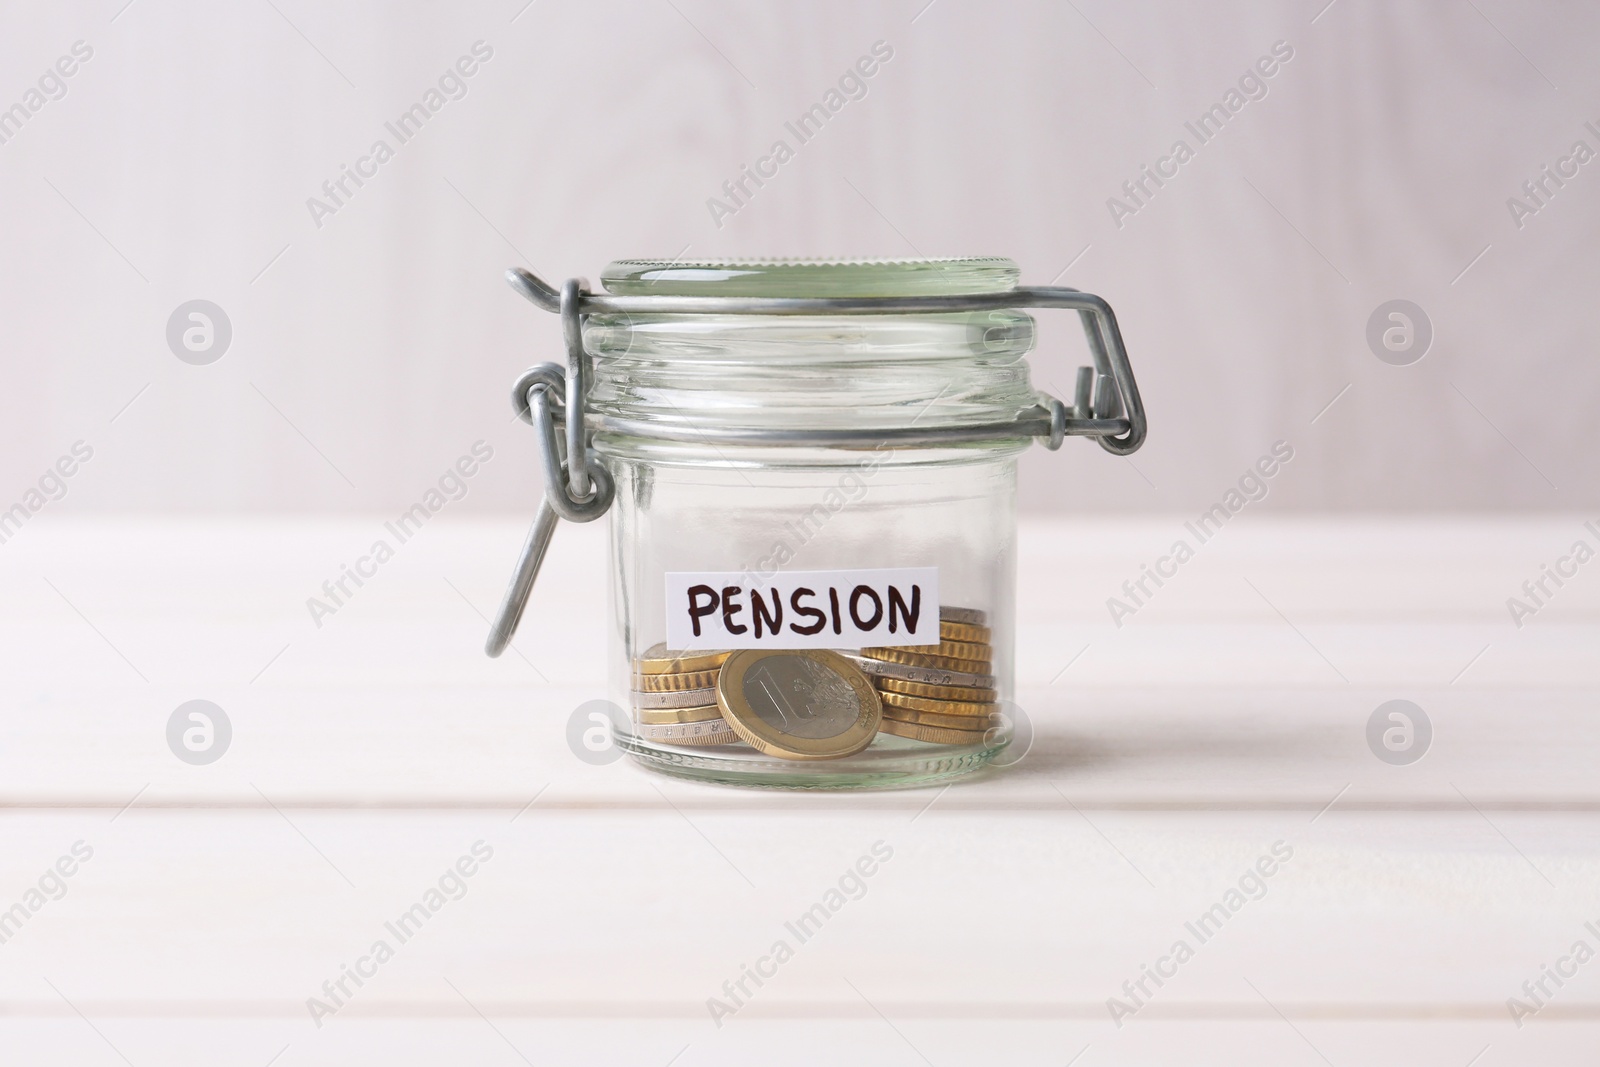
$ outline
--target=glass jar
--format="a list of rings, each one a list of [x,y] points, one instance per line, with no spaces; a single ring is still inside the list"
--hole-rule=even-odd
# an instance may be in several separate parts
[[[806,788],[915,785],[978,770],[1011,744],[1016,570],[1016,457],[1037,437],[1056,448],[1068,434],[1095,436],[1112,452],[1132,452],[1143,439],[1144,417],[1110,309],[1099,298],[1065,289],[1017,289],[1018,269],[1009,259],[918,261],[616,262],[603,273],[604,297],[571,280],[560,294],[522,271],[512,283],[542,306],[563,312],[569,352],[566,370],[547,363],[522,375],[513,396],[545,444],[546,496],[489,647],[493,655],[508,641],[557,517],[586,521],[610,510],[610,679],[617,743],[638,761],[669,774],[734,784]],[[1064,306],[1080,310],[1097,367],[1084,369],[1071,407],[1033,389],[1025,357],[1034,344],[1034,321],[1021,306]]]

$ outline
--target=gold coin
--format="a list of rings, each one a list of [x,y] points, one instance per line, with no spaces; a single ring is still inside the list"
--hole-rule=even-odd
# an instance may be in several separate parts
[[[991,663],[986,660],[979,661],[916,653],[890,648],[862,649],[862,657],[898,664],[959,672],[968,674],[987,675],[991,669]]]
[[[987,674],[971,674],[928,667],[897,663],[857,656],[851,656],[852,662],[866,673],[877,679],[889,679],[929,685],[953,686],[977,689],[994,689],[997,685],[997,677]]]
[[[650,675],[687,673],[711,670],[721,666],[730,655],[731,651],[668,651],[664,642],[659,642],[639,655],[634,662],[635,673]]]
[[[880,691],[941,700],[963,701],[983,703],[993,702],[997,695],[996,689],[922,683],[885,677],[875,679]]]
[[[950,745],[979,745],[984,744],[989,731],[952,729],[905,722],[885,718],[880,724],[881,731],[887,734],[927,742]]]
[[[869,746],[876,735],[881,717],[881,701],[869,678],[843,655],[827,650],[739,650],[726,660],[717,683],[718,703],[728,724],[751,746],[768,755],[791,760],[833,759],[855,754]]]
[[[633,680],[634,689],[645,692],[657,692],[714,688],[717,684],[720,668],[716,669],[682,673],[647,674],[636,675]]]
[[[977,643],[945,640],[935,645],[913,646],[887,646],[879,648],[868,647],[861,650],[862,655],[873,657],[884,651],[898,651],[921,655],[931,655],[969,661],[986,661],[992,659],[992,647],[986,643]]]
[[[990,643],[992,639],[992,631],[988,626],[945,620],[940,621],[940,635],[942,639],[948,640],[983,643]]]
[[[883,710],[883,720],[976,732],[984,731],[1000,724],[999,717],[989,715],[981,716],[955,715],[924,712],[886,705]]]
[[[649,725],[660,725],[676,723],[684,724],[722,720],[720,707],[714,704],[707,706],[667,709],[635,708],[636,722]]]
[[[677,745],[717,745],[737,743],[742,739],[723,722],[712,722],[655,724],[635,724],[634,731],[640,739]]]
[[[953,622],[976,626],[985,626],[989,623],[987,613],[979,609],[943,606],[939,609],[941,622]]]
[[[1002,710],[998,702],[964,702],[927,698],[891,692],[880,693],[880,698],[886,706],[898,707],[921,712],[937,713],[942,715],[980,717],[994,714]]]

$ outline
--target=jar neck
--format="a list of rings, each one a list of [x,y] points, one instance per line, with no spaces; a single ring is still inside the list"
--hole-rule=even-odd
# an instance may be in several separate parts
[[[1040,402],[1024,357],[1034,344],[1034,320],[1025,313],[1007,310],[956,314],[813,317],[745,316],[645,317],[595,316],[584,325],[585,350],[593,357],[589,411],[631,424],[719,431],[782,430],[936,429],[1006,422]]]

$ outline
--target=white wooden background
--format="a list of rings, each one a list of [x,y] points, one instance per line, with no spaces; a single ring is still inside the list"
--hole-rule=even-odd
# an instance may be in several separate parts
[[[70,4],[0,4],[0,110],[11,105],[77,39],[96,55],[0,152],[0,362],[0,502],[7,506],[77,439],[99,451],[55,511],[400,512],[477,439],[500,452],[455,511],[521,514],[535,466],[522,428],[506,430],[508,386],[524,367],[559,352],[559,324],[504,288],[502,270],[518,263],[558,283],[627,256],[1012,256],[1028,281],[1098,291],[1115,306],[1151,417],[1150,442],[1130,466],[1083,447],[1025,457],[1025,512],[1200,510],[1281,437],[1303,450],[1271,502],[1296,509],[1591,509],[1600,504],[1597,330],[1585,296],[1600,287],[1600,167],[1588,165],[1519,229],[1506,202],[1600,123],[1600,6],[1588,3],[1182,0],[810,0],[806,4],[713,0],[340,0],[89,0]],[[880,39],[896,56],[737,215],[717,226],[705,204],[758,159]],[[306,206],[480,39],[495,57],[333,217],[314,222]],[[1296,56],[1133,217],[1114,222],[1107,205],[1282,40]],[[1432,350],[1414,367],[1380,364],[1364,335],[1373,310],[1396,297],[1420,304],[1434,325]],[[164,336],[173,309],[198,297],[221,305],[234,327],[230,350],[206,368],[179,364]],[[1071,318],[1042,314],[1035,383],[1069,396],[1083,336]]]
[[[318,630],[303,601],[376,535],[379,520],[43,521],[8,544],[0,564],[0,826],[0,907],[8,907],[80,838],[95,855],[0,951],[0,1059],[9,1064],[670,1063],[1389,1064],[1591,1064],[1600,1041],[1600,964],[1590,964],[1520,1030],[1505,1004],[1598,920],[1599,593],[1585,574],[1519,631],[1503,600],[1580,531],[1579,521],[1240,521],[1217,538],[1120,631],[1102,601],[1172,539],[1180,519],[1030,523],[1022,531],[1020,694],[1039,739],[1017,767],[945,789],[813,797],[690,786],[618,764],[588,767],[565,747],[569,711],[602,692],[601,530],[563,527],[516,648],[499,662],[481,656],[484,623],[523,532],[518,524],[441,518]],[[495,854],[444,909],[320,1030],[305,1005],[478,839]],[[895,856],[726,1026],[714,1026],[705,1005],[879,839]],[[1279,839],[1295,856],[1133,1019],[1116,1028],[1105,1005]],[[233,722],[232,748],[214,765],[192,768],[166,750],[164,724],[177,704],[199,697],[221,704]],[[1371,710],[1397,696],[1424,706],[1436,732],[1425,759],[1404,768],[1379,762],[1363,740]]]

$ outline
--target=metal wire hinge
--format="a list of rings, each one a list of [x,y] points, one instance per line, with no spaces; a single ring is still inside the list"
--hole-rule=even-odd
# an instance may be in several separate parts
[[[569,279],[559,291],[524,269],[512,268],[505,274],[510,285],[538,307],[560,313],[568,364],[540,363],[519,375],[511,395],[519,416],[537,429],[546,489],[485,647],[490,657],[502,654],[515,632],[558,520],[587,523],[606,513],[615,495],[614,482],[591,448],[596,429],[725,444],[775,445],[792,444],[845,448],[872,447],[887,442],[902,447],[933,447],[961,442],[1033,438],[1055,451],[1067,436],[1093,437],[1108,451],[1123,456],[1138,450],[1147,435],[1145,414],[1113,310],[1101,297],[1069,288],[1029,287],[1001,292],[953,296],[820,298],[618,296],[590,293],[581,279]],[[1061,308],[1078,311],[1094,365],[1078,368],[1072,405],[1041,394],[1041,402],[1009,421],[960,427],[869,429],[839,431],[674,429],[656,424],[646,428],[618,418],[589,416],[585,410],[589,366],[582,340],[583,321],[591,314],[691,315],[732,314],[799,316],[901,313],[945,313],[1020,308]]]

